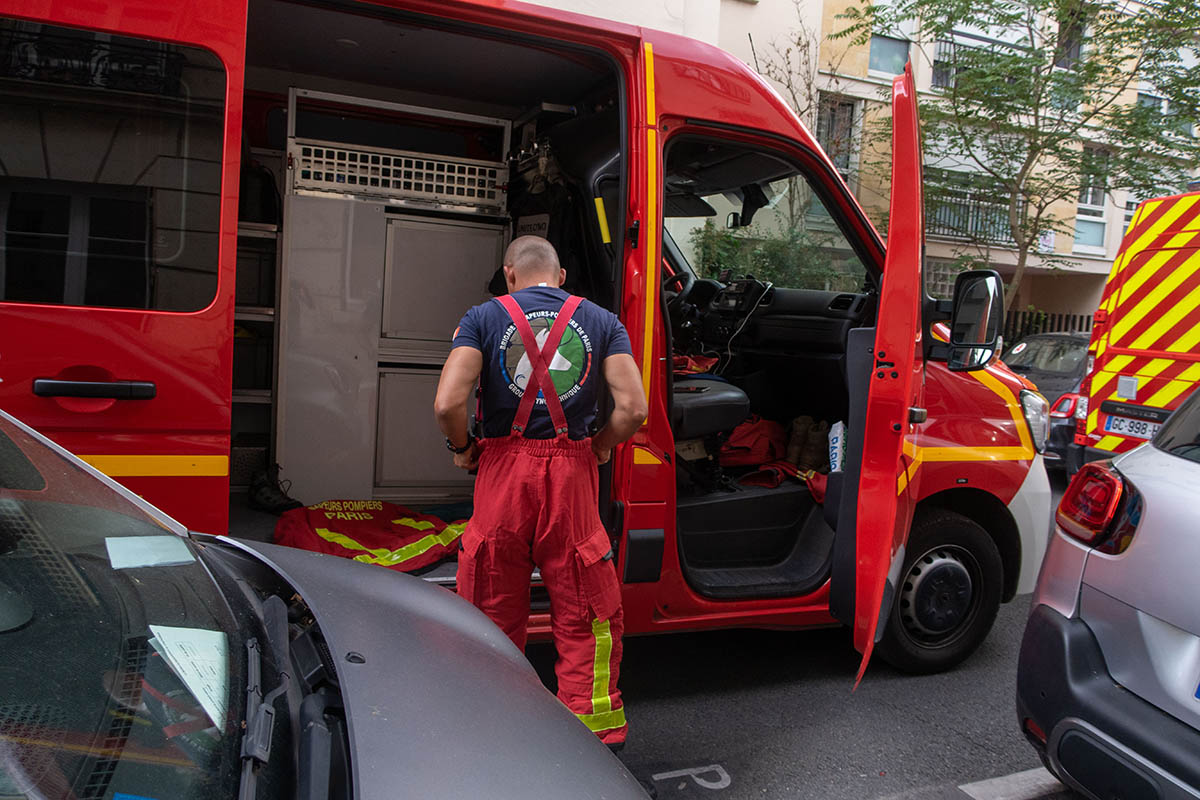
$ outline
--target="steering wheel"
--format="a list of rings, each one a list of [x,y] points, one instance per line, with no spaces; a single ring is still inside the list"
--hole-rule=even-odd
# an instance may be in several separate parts
[[[663,276],[662,287],[664,292],[676,292],[667,302],[667,310],[670,318],[674,319],[677,315],[695,283],[695,277],[686,270],[680,270],[672,274]]]

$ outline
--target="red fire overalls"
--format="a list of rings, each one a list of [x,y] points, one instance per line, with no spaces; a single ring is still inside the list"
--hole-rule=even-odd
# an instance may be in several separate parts
[[[552,633],[557,652],[558,698],[606,744],[624,742],[628,726],[617,684],[622,645],[623,621],[620,588],[612,558],[612,545],[598,515],[598,473],[590,439],[572,440],[568,437],[568,423],[547,367],[581,298],[572,296],[564,303],[541,350],[523,311],[510,295],[497,298],[511,316],[531,364],[531,373],[508,436],[482,440],[474,498],[474,513],[463,536],[457,574],[458,592],[494,621],[520,649],[524,649],[530,605],[530,576],[536,564],[549,594]],[[553,439],[531,439],[523,436],[540,389],[556,432]]]

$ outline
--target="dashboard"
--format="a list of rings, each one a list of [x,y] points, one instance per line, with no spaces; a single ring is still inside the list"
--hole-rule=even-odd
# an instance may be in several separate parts
[[[753,278],[742,278],[723,285],[711,280],[698,281],[691,294],[700,312],[700,339],[707,346],[727,347],[735,335],[738,351],[825,353],[842,353],[850,329],[870,322],[874,312],[874,294],[779,288]],[[711,299],[704,303],[705,294]]]

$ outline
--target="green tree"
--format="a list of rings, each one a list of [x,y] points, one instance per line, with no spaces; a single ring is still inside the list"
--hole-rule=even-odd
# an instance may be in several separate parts
[[[860,291],[863,269],[855,256],[846,249],[840,235],[825,232],[815,225],[806,225],[803,221],[784,217],[772,228],[759,224],[732,230],[718,228],[711,219],[691,231],[690,240],[698,263],[693,265],[701,277],[716,278],[726,269],[736,276],[750,275],[781,287],[841,291]]]
[[[1053,263],[1057,257],[1040,246],[1048,232],[1072,235],[1071,215],[1059,210],[1080,203],[1091,205],[1114,190],[1128,190],[1142,198],[1180,190],[1200,159],[1200,11],[1193,0],[1157,0],[1148,3],[1077,0],[893,0],[883,5],[868,2],[841,15],[846,27],[833,35],[864,45],[875,32],[920,41],[933,65],[934,91],[920,99],[927,172],[927,230],[963,239],[960,256],[987,263],[989,249],[1002,246],[1016,251],[1016,266],[1005,304],[1011,304],[1033,253]]]

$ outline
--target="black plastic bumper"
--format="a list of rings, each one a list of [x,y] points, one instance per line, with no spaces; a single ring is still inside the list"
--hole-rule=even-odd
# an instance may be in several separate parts
[[[1090,628],[1080,619],[1068,619],[1047,606],[1037,606],[1029,618],[1022,643],[1017,673],[1017,708],[1019,725],[1031,743],[1049,759],[1062,778],[1097,797],[1146,798],[1177,798],[1200,797],[1200,732],[1165,713],[1115,683],[1107,669],[1101,650]],[[1048,737],[1044,744],[1028,731],[1027,720],[1032,720]]]
[[[1065,464],[1068,474],[1072,475],[1080,469],[1084,464],[1089,462],[1113,458],[1116,454],[1112,452],[1095,448],[1079,445],[1073,443],[1067,446]]]
[[[1049,430],[1044,455],[1044,460],[1047,467],[1065,467],[1068,449],[1073,443],[1075,428],[1074,419],[1067,420],[1052,420]]]

